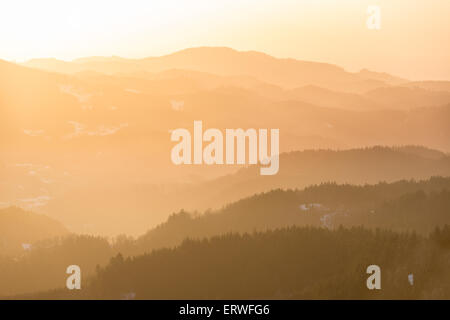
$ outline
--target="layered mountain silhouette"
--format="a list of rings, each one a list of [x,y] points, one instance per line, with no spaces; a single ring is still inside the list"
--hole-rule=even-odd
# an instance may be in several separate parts
[[[11,256],[23,254],[27,251],[33,249],[33,246],[36,242],[57,237],[69,235],[69,231],[59,222],[47,216],[23,210],[17,207],[8,207],[10,208],[0,209],[0,255],[4,255]]]
[[[242,235],[230,234],[202,240],[188,240],[175,249],[163,249],[126,259],[120,254],[113,258],[106,267],[98,269],[95,277],[86,283],[84,289],[71,291],[63,289],[18,296],[22,299],[312,299],[448,299],[450,293],[448,285],[449,275],[447,271],[450,266],[447,258],[450,228],[448,226],[437,230],[428,237],[390,232],[385,230],[374,232],[361,228],[330,230],[311,228],[285,228],[269,232]],[[383,266],[383,290],[366,290],[366,267],[374,260]],[[407,279],[412,275],[414,280],[412,284]]]
[[[165,220],[170,213],[181,210],[204,210],[275,188],[302,188],[310,184],[331,181],[361,184],[412,178],[427,178],[434,175],[448,175],[447,154],[450,150],[450,87],[446,81],[410,81],[384,73],[364,70],[355,74],[330,64],[275,58],[259,52],[242,52],[227,48],[202,47],[183,50],[166,56],[133,60],[116,57],[90,57],[67,62],[53,59],[33,60],[21,65],[0,61],[0,172],[3,182],[0,186],[0,207],[17,206],[49,215],[61,221],[72,230],[89,233],[116,234],[122,232],[137,234]],[[281,161],[278,175],[266,178],[258,176],[256,167],[230,166],[175,166],[170,160],[171,147],[170,131],[177,128],[192,130],[193,120],[202,120],[205,128],[276,128],[280,129],[280,143]],[[417,155],[395,146],[417,145]],[[383,149],[371,146],[388,146]]]
[[[141,59],[99,58],[90,58],[66,62],[50,59],[31,60],[25,65],[59,72],[74,73],[88,70],[111,74],[118,73],[159,72],[171,69],[186,69],[228,76],[233,75],[240,75],[253,76],[263,81],[286,87],[296,87],[311,84],[331,88],[347,88],[346,91],[354,91],[367,90],[384,83],[391,84],[400,84],[404,80],[385,74],[375,73],[365,70],[359,73],[354,74],[347,72],[343,69],[334,65],[323,63],[301,61],[293,59],[278,59],[262,53],[253,51],[241,52],[226,47],[200,47],[182,50],[166,56]]]
[[[260,176],[258,166],[241,169],[236,173],[218,178],[195,186],[191,186],[184,193],[177,191],[180,199],[184,196],[184,201],[178,201],[183,204],[180,208],[195,210],[201,208],[214,208],[231,201],[235,201],[245,196],[249,196],[257,192],[266,192],[274,189],[291,188],[304,188],[308,186],[325,182],[349,183],[362,185],[367,183],[388,182],[404,179],[426,179],[432,176],[450,176],[450,157],[445,154],[424,148],[414,147],[389,148],[383,147],[373,147],[375,148],[357,149],[342,151],[320,150],[311,150],[281,154],[280,161],[283,165],[278,174],[273,176]],[[195,195],[201,195],[200,200]]]
[[[418,181],[408,180],[359,186],[347,184],[326,183],[299,190],[277,190],[255,195],[227,205],[223,208],[202,214],[184,211],[171,215],[167,221],[136,238],[121,235],[109,241],[105,238],[89,236],[71,235],[40,241],[17,259],[0,257],[0,265],[2,266],[0,296],[12,296],[64,287],[66,274],[62,271],[75,260],[83,271],[83,290],[78,293],[64,289],[33,295],[20,296],[27,298],[110,298],[117,299],[130,292],[138,293],[137,298],[195,298],[193,291],[187,291],[177,296],[163,296],[160,290],[139,291],[135,281],[163,277],[167,292],[175,292],[164,270],[177,270],[188,279],[200,281],[184,269],[184,264],[177,260],[182,258],[194,268],[205,268],[216,274],[233,266],[243,275],[242,266],[248,265],[249,261],[267,256],[267,252],[263,254],[277,234],[279,244],[277,250],[281,256],[270,258],[271,264],[262,263],[257,269],[267,271],[285,267],[287,255],[294,254],[289,248],[301,248],[298,258],[306,259],[301,252],[309,251],[314,261],[322,261],[330,256],[328,239],[337,245],[331,252],[342,250],[352,255],[352,259],[346,259],[343,252],[336,258],[343,262],[354,261],[349,265],[343,264],[342,268],[353,270],[354,264],[366,268],[364,257],[374,259],[374,253],[389,250],[404,254],[407,264],[396,264],[394,275],[406,272],[404,268],[417,275],[428,270],[426,265],[435,263],[439,270],[446,270],[445,253],[450,247],[450,229],[444,225],[449,221],[450,196],[450,178],[435,177],[427,180]],[[227,268],[217,269],[214,256],[203,252],[197,256],[189,248],[203,244],[222,257],[231,254],[235,259],[225,259]],[[343,274],[327,264],[319,267],[320,263],[312,269],[325,271],[331,278],[321,279],[332,288]],[[349,243],[366,243],[373,243],[375,251],[367,255],[356,254],[348,248]],[[140,270],[135,264],[141,259],[151,259],[164,267],[153,272],[151,266]],[[311,288],[299,296],[325,298],[331,293]],[[243,248],[252,240],[256,241],[252,249],[259,253],[252,257]],[[433,291],[421,287],[409,293],[430,295]],[[433,273],[435,281],[444,281],[448,275],[444,272]],[[132,271],[116,270],[123,261],[127,260]],[[399,298],[406,292],[386,290],[385,294]],[[117,282],[111,281],[103,272],[113,269]],[[423,270],[413,263],[418,256],[424,263]],[[166,261],[157,260],[169,253],[174,254],[173,258]],[[191,288],[205,289],[207,281]],[[368,291],[363,289],[356,297],[363,298]],[[319,279],[320,275],[311,270],[309,276]],[[304,263],[295,262],[295,269],[305,267]],[[445,285],[439,297],[448,296]],[[286,240],[296,234],[304,237]],[[354,290],[342,290],[348,294],[355,294]],[[294,290],[306,289],[302,284]],[[237,252],[246,252],[238,259]],[[275,298],[273,292],[265,298]],[[138,278],[130,280],[130,273]],[[393,258],[385,255],[386,262]],[[214,296],[224,293],[218,290]],[[271,276],[280,276],[278,271]]]
[[[234,232],[242,233],[267,230],[292,226],[311,226],[335,229],[341,226],[350,227],[363,225],[367,228],[385,228],[400,231],[413,231],[424,234],[431,232],[437,227],[448,224],[450,203],[450,179],[436,177],[428,180],[417,181],[405,180],[388,184],[384,183],[358,186],[347,184],[325,183],[311,186],[302,190],[285,190],[277,189],[256,195],[231,203],[219,210],[209,211],[204,214],[182,211],[170,216],[167,221],[138,238],[135,246],[122,244],[123,248],[122,253],[130,252],[136,255],[147,250],[179,245],[185,239],[200,239],[216,235]]]

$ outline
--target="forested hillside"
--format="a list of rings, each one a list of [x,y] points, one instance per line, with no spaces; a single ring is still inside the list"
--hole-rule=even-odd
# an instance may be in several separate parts
[[[317,228],[312,234],[317,235],[317,239],[324,235],[335,234],[326,232],[339,230],[341,226],[347,229],[364,226],[366,232],[353,234],[352,238],[367,237],[378,229],[395,238],[397,233],[392,232],[417,234],[416,238],[424,239],[437,228],[450,223],[450,178],[435,177],[424,181],[402,181],[360,186],[329,183],[309,187],[303,190],[277,190],[253,196],[228,205],[219,210],[201,213],[182,211],[172,215],[167,221],[137,238],[123,235],[110,239],[100,237],[73,235],[66,237],[40,241],[34,244],[31,250],[26,251],[18,258],[6,257],[0,258],[0,297],[53,289],[63,286],[67,277],[65,269],[68,265],[77,264],[83,269],[83,279],[92,279],[98,266],[105,266],[111,257],[121,254],[125,259],[151,253],[155,250],[168,249],[159,252],[169,252],[187,239],[199,241],[232,233],[234,241],[243,241],[248,235],[241,238],[237,235],[258,233],[257,239],[264,232],[282,228],[298,227]],[[326,243],[323,248],[318,250],[316,260],[326,255]],[[187,260],[191,260],[189,252],[177,249]],[[172,269],[184,264],[175,261]],[[299,245],[291,242],[286,249]],[[222,252],[222,247],[210,250]],[[446,230],[442,237],[448,237]],[[362,238],[354,241],[366,241]]]
[[[76,293],[64,289],[21,297],[26,298],[124,299],[131,296],[138,299],[351,299],[450,299],[450,246],[450,227],[434,231],[428,238],[409,233],[395,233],[388,231],[369,231],[363,228],[329,230],[305,227],[301,228],[295,227],[245,235],[230,234],[199,241],[185,240],[182,245],[174,249],[161,249],[145,255],[124,259],[122,255],[115,256],[106,267],[97,270],[97,274],[92,280],[85,282],[85,287]],[[366,268],[373,263],[381,267],[381,290],[368,290],[366,286]],[[411,274],[414,279],[412,283],[407,279]]]
[[[380,228],[401,231],[414,231],[424,234],[431,232],[434,228],[450,222],[450,178],[435,177],[425,181],[403,181],[358,186],[346,184],[326,183],[309,187],[302,190],[275,190],[250,197],[228,205],[222,209],[201,214],[182,211],[170,216],[166,222],[151,230],[137,240],[136,245],[132,244],[123,237],[118,245],[123,246],[123,251],[140,252],[154,248],[176,245],[187,237],[200,238],[228,232],[249,232],[293,225],[323,227],[332,229],[342,225],[347,227],[363,225],[368,228]]]

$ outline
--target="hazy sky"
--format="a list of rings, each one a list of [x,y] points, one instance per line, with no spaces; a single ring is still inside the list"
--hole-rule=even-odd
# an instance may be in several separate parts
[[[335,63],[351,71],[367,68],[378,71],[384,71],[414,79],[450,79],[450,0],[184,0],[116,0],[27,0],[2,0],[0,4],[0,59],[21,61],[36,57],[54,57],[67,60],[79,57],[96,55],[109,56],[113,55],[136,58],[159,55],[194,46],[227,46],[240,50],[257,50],[279,57],[291,57],[299,59]],[[381,30],[369,30],[366,25],[368,5],[379,5],[381,9]]]

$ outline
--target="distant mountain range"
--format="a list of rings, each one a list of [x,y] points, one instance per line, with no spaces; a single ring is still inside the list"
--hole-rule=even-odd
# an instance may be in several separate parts
[[[364,70],[354,74],[334,65],[288,59],[278,59],[258,52],[241,52],[227,48],[203,48],[186,49],[167,56],[134,60],[130,59],[94,57],[67,62],[54,60],[34,60],[21,65],[0,61],[0,177],[0,208],[13,205],[51,215],[61,221],[72,230],[113,234],[121,232],[141,233],[149,226],[162,222],[169,214],[182,208],[203,210],[274,188],[304,187],[312,183],[331,181],[357,183],[388,181],[409,178],[427,178],[433,175],[449,175],[447,155],[450,149],[450,84],[444,81],[411,82],[388,74]],[[192,128],[193,120],[202,120],[205,126],[221,129],[232,128],[279,128],[281,160],[279,175],[266,179],[256,176],[256,167],[228,166],[174,166],[170,160],[170,151],[174,144],[170,140],[170,131],[177,128]],[[414,149],[420,154],[405,153],[405,148],[394,148],[408,145],[425,146]],[[134,218],[118,224],[130,210]],[[377,148],[354,150],[374,146],[394,147],[389,149]]]
[[[367,70],[352,73],[332,64],[277,58],[255,51],[244,52],[222,47],[189,48],[166,56],[137,59],[114,57],[87,57],[69,62],[52,59],[35,59],[19,65],[0,60],[0,297],[25,294],[24,298],[167,298],[288,298],[448,298],[450,227],[450,164],[450,81],[409,81],[386,73]],[[258,165],[174,165],[171,160],[171,131],[180,127],[192,131],[194,120],[202,120],[205,129],[280,129],[280,163],[278,175],[261,176]],[[365,288],[366,266],[375,263],[383,265],[383,291],[374,294]],[[83,289],[79,292],[62,291],[67,277],[65,269],[75,263],[83,269]],[[406,279],[414,273],[414,287]]]
[[[252,76],[260,80],[284,87],[292,88],[310,84],[330,88],[346,88],[345,91],[355,91],[368,90],[379,86],[385,83],[391,85],[406,82],[405,80],[387,74],[371,72],[365,69],[359,73],[350,73],[341,68],[331,64],[302,61],[291,59],[278,59],[262,53],[253,51],[241,52],[226,47],[201,47],[182,50],[169,55],[142,59],[104,58],[85,58],[68,62],[60,61],[53,59],[41,59],[28,61],[25,65],[52,71],[68,73],[75,73],[85,71],[93,71],[110,74],[121,73],[161,72],[172,69],[184,69],[210,73],[225,76],[233,76],[237,75]]]

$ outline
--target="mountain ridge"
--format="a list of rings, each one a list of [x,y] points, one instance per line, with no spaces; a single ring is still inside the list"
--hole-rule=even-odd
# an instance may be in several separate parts
[[[267,54],[255,51],[240,51],[225,47],[197,47],[180,50],[167,55],[137,59],[98,57],[77,59],[72,62],[36,60],[31,60],[24,63],[26,66],[43,68],[67,73],[71,73],[89,70],[94,71],[99,71],[110,74],[122,71],[134,72],[145,70],[151,72],[159,72],[169,69],[177,68],[214,73],[220,75],[251,75],[260,80],[290,88],[311,84],[334,88],[336,87],[345,88],[342,84],[355,86],[351,91],[357,91],[373,89],[383,84],[398,84],[405,81],[397,77],[378,72],[366,71],[355,73],[347,72],[342,67],[332,64],[321,62],[306,61],[289,58],[276,58]]]

